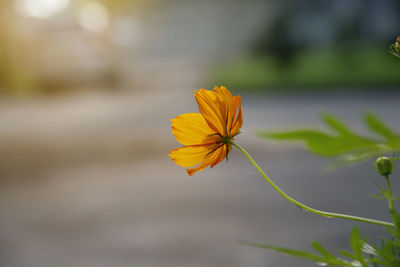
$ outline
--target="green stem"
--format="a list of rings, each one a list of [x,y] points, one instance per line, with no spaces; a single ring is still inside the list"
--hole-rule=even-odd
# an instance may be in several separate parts
[[[388,188],[388,194],[389,192],[388,198],[387,196],[388,202],[389,210],[392,216],[393,216],[395,212],[394,207],[394,203],[392,193],[391,183],[390,180],[389,175],[387,175],[385,176]]]
[[[274,189],[286,199],[295,205],[299,207],[304,210],[306,210],[315,214],[330,218],[334,217],[344,219],[362,222],[379,225],[389,227],[394,227],[393,223],[377,220],[366,218],[355,216],[336,213],[328,212],[323,211],[315,209],[301,203],[289,196],[280,189],[265,173],[248,153],[247,151],[240,146],[232,142],[230,143],[240,150],[249,160],[265,179]]]

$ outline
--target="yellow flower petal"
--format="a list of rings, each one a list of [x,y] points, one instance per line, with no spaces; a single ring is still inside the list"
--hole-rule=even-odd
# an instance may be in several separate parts
[[[223,102],[216,93],[208,90],[201,89],[195,92],[195,97],[199,107],[200,113],[202,114],[210,128],[219,133],[224,134],[226,129],[225,124],[225,119],[224,119],[226,111],[225,110],[225,106]]]
[[[225,123],[227,131],[226,133],[227,135],[231,135],[231,131],[238,112],[238,106],[234,98],[230,92],[228,91],[226,87],[222,86],[218,87],[219,86],[215,86],[214,89],[218,95],[222,98],[224,103],[226,107],[225,108],[227,111]]]
[[[220,162],[226,157],[227,153],[227,145],[224,145],[218,149],[218,154],[216,155],[215,160],[211,163],[210,168],[212,168]]]
[[[185,167],[192,167],[198,164],[205,159],[205,158],[210,151],[211,151],[210,146],[204,145],[200,145],[196,146],[187,146],[176,149],[171,151],[169,155],[174,162],[180,166]]]
[[[202,144],[205,139],[206,141],[208,137],[214,133],[214,132],[208,125],[203,116],[199,113],[187,113],[176,117],[176,118],[171,120],[172,122],[172,132],[177,140],[179,142],[184,145],[191,145]]]
[[[235,122],[234,122],[232,127],[231,134],[233,136],[239,133],[240,130],[242,126],[243,122],[243,118],[241,104],[241,98],[240,96],[236,96],[235,95],[234,100],[238,108],[238,113]]]
[[[222,161],[225,156],[226,156],[224,147],[226,147],[223,145],[218,147],[220,148],[215,149],[210,151],[205,158],[201,163],[201,164],[194,168],[190,169],[186,169],[188,175],[192,176],[195,172],[204,170],[207,166],[213,167],[221,161]]]

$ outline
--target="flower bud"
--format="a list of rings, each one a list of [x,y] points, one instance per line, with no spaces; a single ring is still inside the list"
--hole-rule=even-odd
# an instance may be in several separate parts
[[[393,170],[393,167],[392,162],[389,158],[385,157],[381,156],[383,157],[379,157],[375,162],[375,164],[379,174],[383,176],[387,176],[391,174]]]

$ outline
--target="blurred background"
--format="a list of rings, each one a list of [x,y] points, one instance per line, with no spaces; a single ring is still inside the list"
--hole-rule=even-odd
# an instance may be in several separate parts
[[[389,220],[384,204],[368,195],[378,192],[368,176],[374,174],[365,163],[327,173],[323,167],[332,161],[309,154],[300,146],[265,141],[253,136],[257,129],[284,129],[302,126],[320,126],[319,113],[327,110],[342,118],[354,128],[363,132],[361,114],[370,110],[400,131],[398,115],[400,79],[400,61],[388,52],[388,47],[400,33],[400,2],[395,0],[307,0],[303,1],[285,0],[202,0],[1,0],[0,8],[0,267],[79,266],[311,266],[307,263],[271,252],[239,245],[238,240],[250,240],[307,250],[309,241],[318,240],[332,250],[348,247],[347,237],[354,223],[316,217],[293,207],[268,187],[238,151],[233,151],[229,161],[190,177],[167,157],[170,150],[179,146],[170,132],[170,119],[180,114],[199,111],[192,95],[195,89],[224,85],[242,97],[245,123],[242,134],[235,139],[247,149],[286,192],[315,208]],[[360,224],[363,234],[375,241],[383,232],[379,227]]]

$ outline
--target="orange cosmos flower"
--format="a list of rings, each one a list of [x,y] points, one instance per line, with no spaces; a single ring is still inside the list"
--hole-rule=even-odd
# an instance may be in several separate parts
[[[183,167],[194,167],[186,170],[189,175],[193,175],[196,171],[201,171],[208,166],[213,167],[220,162],[227,156],[231,149],[231,142],[239,132],[243,122],[240,96],[234,96],[223,86],[215,86],[214,91],[210,90],[201,89],[194,94],[199,107],[200,113],[188,113],[178,116],[172,120],[172,132],[177,140],[184,146],[171,151],[169,155],[175,163]]]

